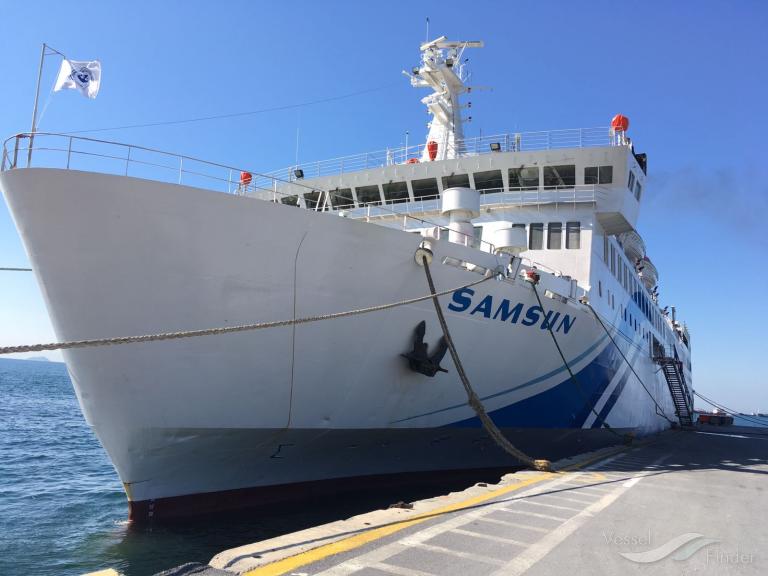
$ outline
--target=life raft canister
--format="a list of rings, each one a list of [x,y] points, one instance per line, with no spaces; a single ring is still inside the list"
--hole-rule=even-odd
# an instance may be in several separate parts
[[[616,132],[627,132],[629,125],[629,118],[621,114],[616,114],[611,121],[611,128]]]
[[[438,142],[431,140],[427,144],[427,148],[428,154],[430,161],[434,161],[437,155],[438,147]]]

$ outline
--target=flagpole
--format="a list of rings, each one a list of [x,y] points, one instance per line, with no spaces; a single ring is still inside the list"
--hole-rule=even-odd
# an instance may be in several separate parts
[[[45,55],[47,46],[44,42],[42,46],[37,82],[36,93],[34,103],[32,121],[31,132],[29,140],[27,167],[29,167],[31,163],[34,135],[36,128],[38,105],[41,80]]]

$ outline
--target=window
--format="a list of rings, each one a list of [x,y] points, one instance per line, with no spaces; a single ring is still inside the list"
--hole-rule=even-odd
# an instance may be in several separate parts
[[[471,245],[474,248],[479,248],[482,246],[482,242],[483,226],[474,226],[473,228],[474,232],[474,236]]]
[[[543,181],[544,187],[573,187],[575,184],[575,165],[562,165],[558,166],[544,166],[543,171]]]
[[[444,189],[455,187],[460,187],[469,188],[470,184],[468,174],[458,174],[456,175],[445,176],[442,178],[443,188]]]
[[[543,223],[531,223],[529,229],[529,249],[534,250],[539,250],[543,248]]]
[[[613,171],[613,167],[609,165],[608,166],[590,167],[585,167],[584,172],[584,184],[608,184],[612,183]]]
[[[482,193],[486,193],[489,191],[501,191],[503,188],[502,174],[500,170],[495,170],[491,171],[481,172],[474,173],[474,177],[475,189]]]
[[[514,224],[513,223],[512,228],[521,229],[524,237],[526,236],[526,225],[521,223],[517,223],[519,224]]]
[[[600,280],[598,283],[598,289],[599,297],[602,297],[602,284]]]
[[[434,178],[427,178],[429,179],[415,180],[411,182],[414,197],[418,198],[435,197],[439,196],[439,190],[437,184],[437,180]]]
[[[642,190],[642,186],[640,182],[636,181],[635,183],[634,194],[637,200],[639,201],[641,197]]]
[[[354,204],[352,192],[350,188],[341,189],[337,188],[329,192],[330,201],[333,208],[338,209],[353,208]]]
[[[558,222],[550,222],[548,225],[547,249],[562,249],[562,223]]]
[[[633,172],[631,171],[629,172],[628,181],[628,185],[627,185],[630,191],[633,191],[634,187],[635,180],[635,176]]]
[[[609,261],[609,246],[607,234],[603,236],[604,242],[603,241],[604,255],[604,261],[605,261],[607,265]]]
[[[390,182],[382,186],[384,194],[385,201],[393,204],[396,203],[408,202],[410,200],[406,182]]]
[[[359,205],[363,206],[372,203],[380,203],[381,199],[378,185],[374,185],[372,186],[363,186],[355,188]]]
[[[616,266],[615,249],[612,243],[610,246],[610,268],[611,272],[615,277],[616,271]]]
[[[527,190],[537,189],[539,186],[539,171],[538,167],[522,167],[509,169],[509,186],[510,190],[514,190],[518,189]]]
[[[298,201],[298,197],[297,195],[293,195],[291,196],[285,196],[281,197],[280,202],[283,204],[293,206],[297,206],[299,205]]]
[[[307,208],[313,210],[317,208],[319,201],[321,193],[320,191],[312,191],[304,194],[305,203]]]
[[[566,249],[580,249],[580,222],[566,222]]]

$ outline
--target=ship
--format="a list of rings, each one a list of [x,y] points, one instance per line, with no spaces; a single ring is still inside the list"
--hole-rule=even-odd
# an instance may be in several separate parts
[[[420,45],[420,63],[404,73],[431,116],[425,142],[264,172],[216,163],[151,148],[69,134],[41,133],[17,134],[4,141],[0,185],[39,284],[57,339],[64,342],[171,333],[194,336],[64,349],[63,355],[82,413],[110,457],[126,491],[131,521],[143,522],[243,507],[408,475],[437,475],[459,470],[513,469],[521,463],[496,443],[469,402],[437,316],[425,269],[429,268],[438,304],[466,377],[493,424],[510,443],[533,458],[555,459],[692,423],[690,334],[671,309],[660,307],[658,273],[636,228],[647,179],[647,155],[635,151],[626,116],[617,115],[604,127],[465,137],[463,126],[470,86],[465,50],[484,47],[481,41],[453,41],[441,36]],[[226,329],[267,324],[266,329]]]

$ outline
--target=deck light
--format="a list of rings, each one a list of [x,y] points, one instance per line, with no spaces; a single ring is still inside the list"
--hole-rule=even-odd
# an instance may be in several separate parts
[[[494,142],[489,144],[491,152],[500,152],[501,148],[501,146],[499,142]]]
[[[296,179],[303,179],[304,177],[304,173],[302,169],[298,168],[294,170],[294,175]]]

